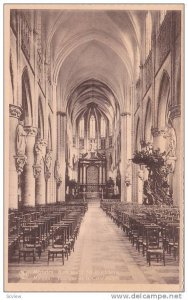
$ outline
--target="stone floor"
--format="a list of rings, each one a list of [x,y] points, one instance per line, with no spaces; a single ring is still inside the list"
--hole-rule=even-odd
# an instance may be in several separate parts
[[[152,261],[150,268],[146,263],[146,258],[136,251],[135,247],[131,245],[125,233],[119,228],[113,222],[102,210],[98,201],[93,201],[89,203],[89,208],[82,222],[79,235],[75,245],[75,251],[70,256],[63,266],[59,257],[53,261],[48,266],[47,261],[47,251],[42,254],[41,259],[34,264],[30,261],[25,262],[21,261],[20,263],[14,262],[9,264],[9,283],[62,283],[114,283],[137,284],[178,284],[179,271],[178,262],[168,255],[166,257],[166,266],[164,267],[161,262]]]

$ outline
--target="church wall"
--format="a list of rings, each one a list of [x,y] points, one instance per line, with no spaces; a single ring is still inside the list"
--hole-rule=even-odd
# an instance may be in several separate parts
[[[20,43],[20,32],[13,32],[12,28],[10,28],[10,48],[13,79],[13,95],[9,102],[21,107],[22,103],[22,76],[24,72],[27,72],[29,80],[29,87],[31,95],[31,117],[27,126],[31,126],[37,129],[38,127],[38,123],[39,97],[41,99],[44,130],[44,138],[46,145],[48,141],[48,116],[50,116],[52,129],[52,143],[53,147],[52,152],[52,159],[50,176],[47,180],[47,193],[45,201],[49,203],[56,201],[56,184],[54,176],[54,171],[56,156],[56,134],[54,134],[55,121],[53,108],[49,106],[46,96],[47,86],[50,82],[45,83],[46,78],[44,78],[44,66],[42,66],[42,73],[39,75],[39,67],[37,59],[37,49],[38,45],[33,34],[31,37],[29,49],[30,53],[29,59],[23,51]],[[12,169],[13,165],[10,170],[10,171],[14,177],[15,186],[10,188],[16,197],[10,196],[12,199],[10,203],[10,207],[17,208],[17,193],[21,193],[18,190],[18,173]],[[17,124],[12,122],[10,125],[16,127],[11,129],[11,138],[14,142],[16,138],[16,128]],[[32,144],[30,150],[33,154],[33,162],[35,162],[35,144]],[[13,151],[11,155],[11,164],[15,165],[15,161],[14,157],[16,153]],[[48,97],[52,107],[54,102],[49,97],[51,96],[48,90]],[[42,171],[43,185],[45,185],[44,171]],[[33,173],[33,179],[35,183],[39,180],[35,176]],[[31,18],[31,26],[34,27],[34,19]],[[18,15],[18,24],[21,24],[21,19]],[[40,190],[42,184],[39,184],[38,189]],[[34,196],[35,194],[35,187],[33,187]],[[37,140],[37,132],[36,134],[35,141]],[[23,173],[25,169],[25,166],[23,166]],[[45,159],[44,161],[44,169],[45,167]],[[18,165],[16,165],[17,171],[18,169]],[[43,186],[43,191],[46,189]]]
[[[145,78],[141,68],[139,77],[141,80],[141,84],[138,79],[136,86],[136,92],[134,122],[134,131],[136,135],[136,127],[138,116],[140,117],[141,126],[144,130],[144,126],[146,114],[146,110],[148,98],[150,98],[152,103],[152,127],[156,130],[165,128],[158,128],[157,120],[161,117],[158,113],[160,90],[164,72],[168,73],[170,86],[169,93],[169,107],[167,107],[167,113],[172,121],[172,125],[176,133],[177,144],[176,145],[176,160],[174,174],[169,176],[173,176],[173,188],[174,194],[173,196],[175,205],[179,203],[180,192],[182,188],[181,184],[182,178],[182,167],[180,161],[180,157],[182,157],[182,138],[181,134],[182,130],[180,115],[180,108],[177,104],[180,97],[180,93],[181,83],[180,79],[181,67],[181,61],[180,54],[181,50],[180,43],[180,31],[178,31],[178,16],[169,13],[166,18],[164,27],[169,22],[168,34],[171,37],[166,41],[163,34],[161,40],[158,39],[159,32],[152,38],[156,39],[153,43],[152,53],[153,59],[152,67],[154,71],[151,80],[151,85],[145,94],[145,88],[143,88],[142,82]],[[139,179],[136,173],[139,166],[133,166],[135,181],[133,184],[133,197],[137,202],[138,196],[138,185]],[[167,141],[162,137],[160,137],[161,140],[160,145],[164,145],[161,150],[166,150],[166,145]],[[160,138],[154,135],[153,140],[154,145],[158,145],[157,140]],[[160,47],[165,47],[163,53],[159,52]],[[163,58],[167,50],[169,48],[169,52],[164,59]],[[163,59],[163,63],[161,65],[161,59]]]

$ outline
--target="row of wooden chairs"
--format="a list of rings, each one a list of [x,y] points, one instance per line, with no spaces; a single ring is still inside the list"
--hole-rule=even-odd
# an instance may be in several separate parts
[[[151,266],[151,260],[156,257],[157,261],[162,260],[165,266],[165,253],[172,254],[172,252],[175,259],[179,256],[179,212],[177,208],[169,208],[153,207],[153,210],[147,208],[134,205],[123,205],[124,209],[126,206],[126,211],[120,209],[122,204],[118,204],[111,203],[111,205],[108,203],[102,203],[101,207],[112,220],[120,227],[126,232],[126,234],[133,246],[136,246],[137,251],[140,252],[142,251],[143,256],[146,256],[147,263]],[[159,216],[159,212],[165,212],[166,215]]]
[[[75,209],[75,206],[73,212],[69,206],[66,211],[64,205],[63,207],[59,206],[59,211],[50,207],[50,212],[48,209],[47,211],[43,209],[36,213],[34,218],[34,213],[29,219],[29,215],[28,211],[24,213],[18,211],[14,212],[14,219],[11,211],[9,218],[9,243],[8,247],[9,257],[10,262],[16,251],[18,254],[18,261],[19,263],[22,257],[23,257],[25,261],[27,257],[32,258],[33,263],[36,261],[37,257],[40,258],[43,251],[44,251],[52,244],[52,249],[56,243],[56,233],[60,234],[54,229],[62,228],[66,229],[66,237],[62,238],[62,243],[64,243],[64,246],[67,250],[68,255],[73,248],[74,251],[74,243],[76,238],[78,234],[78,230],[81,223],[81,220],[86,210],[86,208],[81,207],[80,209],[78,204]],[[50,259],[50,250],[47,250],[49,257],[48,262]]]
[[[54,257],[56,257],[60,256],[62,258],[62,262],[64,265],[64,259],[67,258],[68,260],[68,256],[71,254],[71,250],[75,251],[74,250],[74,245],[78,235],[81,222],[82,218],[82,214],[78,214],[72,213],[65,219],[63,221],[53,225],[51,229],[52,231],[52,246],[48,251],[48,265],[51,258],[54,262]]]

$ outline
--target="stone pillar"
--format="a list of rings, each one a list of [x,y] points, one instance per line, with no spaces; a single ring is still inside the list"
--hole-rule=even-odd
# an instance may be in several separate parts
[[[58,202],[64,202],[65,200],[65,192],[66,194],[65,187],[65,172],[66,168],[65,159],[65,155],[66,139],[65,141],[66,133],[66,113],[62,112],[57,112],[57,157],[59,164],[61,178],[61,182],[58,186],[57,193],[57,198]]]
[[[102,184],[102,166],[100,164],[99,169],[99,184]]]
[[[42,162],[40,169],[39,174],[38,171],[34,171],[34,176],[36,179],[35,189],[36,201],[36,205],[44,205],[46,202],[46,185],[44,177],[44,165]]]
[[[83,170],[83,183],[86,184],[86,165],[84,165]]]
[[[18,160],[17,154],[16,151],[16,130],[18,123],[18,119],[20,118],[22,111],[22,109],[18,106],[11,104],[9,104],[9,115],[10,119],[9,126],[9,208],[12,209],[17,209],[18,207],[18,177],[19,171],[20,169],[20,174],[23,169],[23,160]],[[15,167],[17,166],[18,168]]]
[[[183,179],[184,173],[184,161],[183,163],[184,154],[183,135],[184,137],[183,125],[183,121],[181,118],[181,109],[179,105],[176,105],[170,108],[170,117],[172,121],[172,124],[176,134],[176,147],[174,161],[172,159],[172,171],[171,176],[173,176],[172,182],[173,190],[173,204],[176,205],[180,206],[182,203],[184,196],[184,177]]]
[[[51,203],[55,202],[55,199],[53,199],[53,195],[52,191],[53,187],[52,182],[52,169],[53,163],[52,159],[53,157],[52,150],[47,149],[45,158],[44,171],[45,182],[46,190],[46,203]]]
[[[106,184],[107,176],[107,162],[106,160],[105,165],[103,162],[102,173],[102,183],[105,184]]]
[[[79,166],[80,170],[79,168],[80,175],[79,173],[80,184],[84,183],[83,182],[82,177],[82,165]]]
[[[24,128],[27,133],[27,138],[26,151],[27,161],[24,168],[24,174],[23,172],[24,177],[23,196],[23,206],[26,207],[34,207],[35,205],[35,180],[33,171],[34,161],[34,151],[35,139],[37,132],[37,128],[35,127],[29,126],[25,126]]]
[[[121,114],[121,201],[132,202],[132,191],[131,187],[132,181],[132,165],[131,161],[132,155],[132,149],[131,144],[132,146],[131,135],[131,114],[127,112]]]
[[[37,141],[35,145],[35,152],[37,152],[37,148],[41,149],[40,150],[40,153],[36,153],[36,156],[35,165],[33,166],[34,176],[36,180],[35,181],[35,204],[38,205],[44,205],[46,202],[46,186],[44,174],[44,160],[46,149],[46,141],[41,139],[42,140]],[[37,155],[40,158],[38,159],[37,160]]]

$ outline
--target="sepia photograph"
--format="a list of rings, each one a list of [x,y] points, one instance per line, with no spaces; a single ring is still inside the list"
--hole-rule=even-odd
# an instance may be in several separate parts
[[[182,292],[184,288],[184,17],[184,4],[4,4],[4,158],[6,165],[4,174],[4,288],[6,292],[62,291],[77,292],[112,292],[116,291],[127,292]]]

